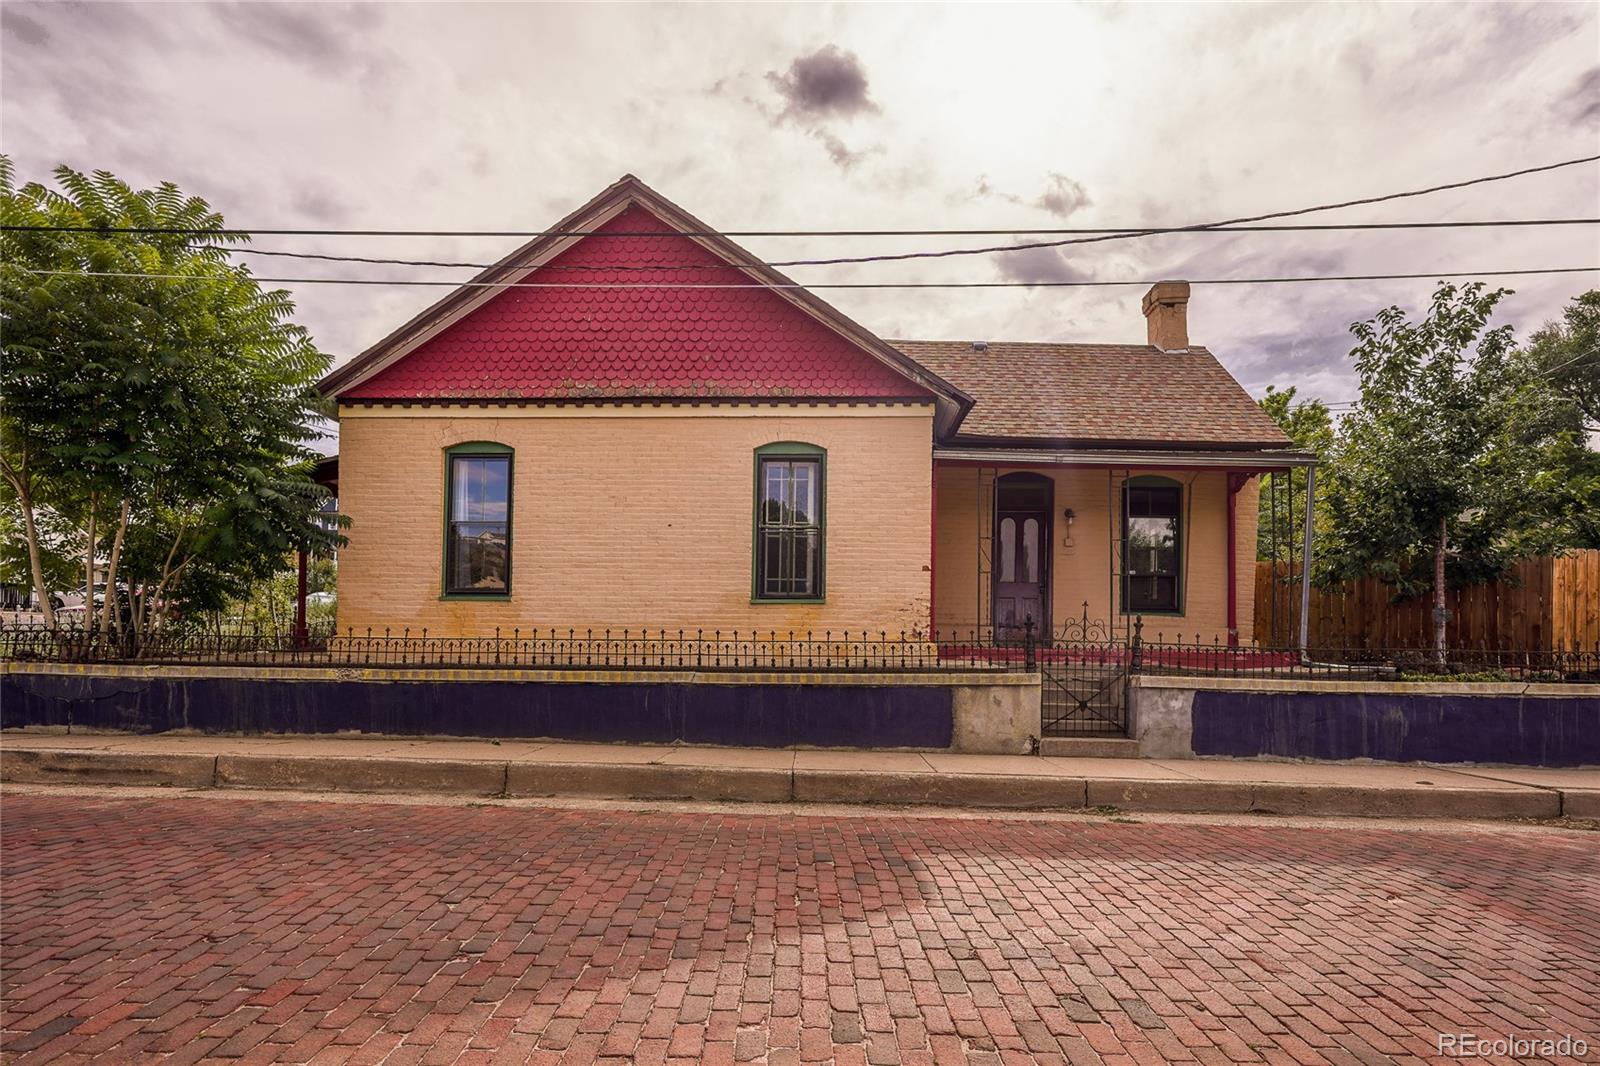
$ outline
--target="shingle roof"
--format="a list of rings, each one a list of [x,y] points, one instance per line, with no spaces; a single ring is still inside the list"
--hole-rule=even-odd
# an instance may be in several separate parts
[[[767,397],[932,398],[932,394],[772,292],[754,288],[716,289],[651,288],[651,283],[745,284],[750,279],[687,237],[615,236],[582,239],[540,271],[539,280],[626,284],[640,288],[508,289],[423,343],[402,360],[342,393],[341,399],[566,399],[590,397]],[[671,227],[649,212],[632,205],[600,228],[601,233],[667,232]]]
[[[1281,448],[1290,442],[1209,353],[1200,347],[1172,353],[1147,346],[991,342],[980,352],[967,342],[884,341],[714,231],[628,174],[576,211],[324,378],[318,388],[342,401],[555,401],[643,398],[748,398],[932,400],[937,439],[982,444],[1183,447]],[[625,283],[623,288],[495,288],[530,277]],[[688,231],[696,237],[563,237],[564,231],[607,230],[623,232]],[[653,288],[650,283],[739,283],[730,289]],[[702,269],[676,270],[671,264],[692,264]],[[775,288],[748,288],[752,280]]]
[[[890,340],[890,344],[973,397],[977,401],[960,426],[955,440],[1028,440],[1104,446],[1148,444],[1249,447],[1283,447],[1291,442],[1210,352],[1201,347],[1169,352],[1147,345],[1070,344],[989,342],[982,351],[967,342]]]

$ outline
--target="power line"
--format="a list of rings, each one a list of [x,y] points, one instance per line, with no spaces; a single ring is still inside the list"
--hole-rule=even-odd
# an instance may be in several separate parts
[[[1582,352],[1578,355],[1543,371],[1547,375],[1553,375],[1559,371],[1593,356],[1595,353],[1592,351]]]
[[[434,237],[490,237],[607,236],[657,237],[686,236],[761,237],[938,236],[1092,232],[1100,235],[1083,239],[986,248],[907,254],[922,257],[1020,250],[1136,237],[1159,233],[1202,231],[1432,194],[1600,161],[1598,154],[1423,188],[1180,227],[1130,227],[1113,231],[946,229],[900,230],[672,230],[641,232],[610,232],[594,230],[553,230],[531,231],[489,230],[436,230],[118,227],[90,226],[0,225],[0,231],[132,233],[210,236],[232,235]]]
[[[633,290],[726,290],[751,289],[834,290],[865,289],[973,289],[1115,287],[1153,285],[1152,279],[1117,280],[966,282],[867,282],[804,284],[792,282],[777,283],[609,282],[521,282],[461,281],[450,279],[391,279],[307,277],[250,277],[255,281],[271,284],[322,284],[507,289]],[[1562,274],[1600,272],[1600,266],[1534,269],[1279,277],[1192,279],[1190,285],[1227,285],[1467,278]],[[216,278],[182,274],[151,274],[136,272],[46,270],[22,268],[25,273],[41,276],[135,278],[182,281],[208,281]]]
[[[1461,228],[1590,225],[1600,224],[1600,218],[1570,218],[1566,219],[1539,219],[1346,224],[1245,226],[1202,230],[1183,229],[1146,231],[1147,233],[1182,232],[1213,234],[1252,232],[1356,231]],[[801,266],[854,264],[893,260],[895,256],[861,256],[825,259],[720,263],[628,265],[576,264],[545,264],[541,270],[578,271],[614,270],[627,271],[664,270],[707,270],[737,268],[788,268]],[[487,269],[498,264],[480,262],[373,257],[244,247],[205,246],[211,249],[241,254],[339,262],[427,267]],[[1123,230],[1089,230],[1094,233],[1119,233]]]

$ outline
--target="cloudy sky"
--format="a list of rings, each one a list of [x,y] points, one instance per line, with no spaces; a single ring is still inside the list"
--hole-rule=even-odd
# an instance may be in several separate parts
[[[0,145],[28,181],[59,165],[108,169],[140,186],[170,178],[245,228],[534,229],[545,227],[628,171],[713,225],[726,230],[1180,225],[1416,188],[1600,152],[1600,28],[1596,4],[995,6],[588,6],[484,4],[90,4],[0,3]],[[1594,228],[1165,236],[1094,246],[935,262],[794,270],[800,281],[1211,278],[1312,273],[1432,272],[1593,265],[1600,257]],[[1334,402],[1352,397],[1347,325],[1389,304],[1425,305],[1429,281],[1195,287],[1190,328],[1254,392],[1289,383]],[[1139,288],[828,292],[823,295],[882,336],[928,339],[1143,341]],[[1312,218],[1305,221],[1437,220],[1600,215],[1600,167],[1595,165]],[[438,296],[438,289],[295,286],[302,319],[337,361],[348,359]],[[510,239],[256,238],[257,247],[419,258],[494,259],[516,246]],[[960,246],[966,238],[746,239],[755,254],[777,259]],[[1516,278],[1502,319],[1530,331],[1600,276]],[[437,268],[345,267],[254,258],[261,275],[460,276]]]

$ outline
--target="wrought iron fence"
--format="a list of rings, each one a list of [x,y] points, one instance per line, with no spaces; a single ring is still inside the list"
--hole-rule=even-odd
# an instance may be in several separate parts
[[[510,629],[479,637],[439,636],[406,628],[314,632],[301,642],[291,635],[257,632],[175,632],[126,641],[79,629],[0,625],[0,659],[66,662],[265,666],[286,665],[379,668],[498,668],[596,670],[618,669],[801,672],[1025,671],[1035,667],[1028,630],[1013,632],[992,627],[954,627],[931,632],[877,630],[805,631],[695,629],[569,628]]]
[[[1600,644],[1585,648],[1560,647],[1532,649],[1484,645],[1447,647],[1442,653],[1433,649],[1317,646],[1306,649],[1252,645],[1231,646],[1219,639],[1207,640],[1138,633],[1130,645],[1134,673],[1149,675],[1336,680],[1441,681],[1459,680],[1569,683],[1600,682]]]
[[[510,629],[479,637],[437,636],[425,629],[313,630],[299,642],[292,634],[245,630],[182,630],[129,641],[80,628],[0,623],[0,660],[195,665],[285,665],[417,668],[499,668],[811,671],[1040,671],[1061,690],[1062,713],[1078,713],[1084,692],[1113,693],[1115,680],[1138,674],[1191,676],[1409,680],[1450,679],[1600,682],[1600,646],[1575,649],[1450,648],[1441,659],[1433,650],[1358,648],[1272,648],[1150,633],[1140,618],[1124,628],[1085,618],[1071,619],[1047,633],[1036,633],[1031,625],[945,627],[932,631],[804,631],[695,629],[569,628]]]

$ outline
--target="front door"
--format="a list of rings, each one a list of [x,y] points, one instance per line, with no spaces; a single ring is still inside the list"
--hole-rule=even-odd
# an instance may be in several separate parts
[[[1051,481],[1035,474],[1010,474],[997,481],[993,556],[993,617],[997,638],[1014,640],[1021,638],[1026,622],[1031,621],[1034,638],[1044,643],[1049,638],[1049,581]]]

